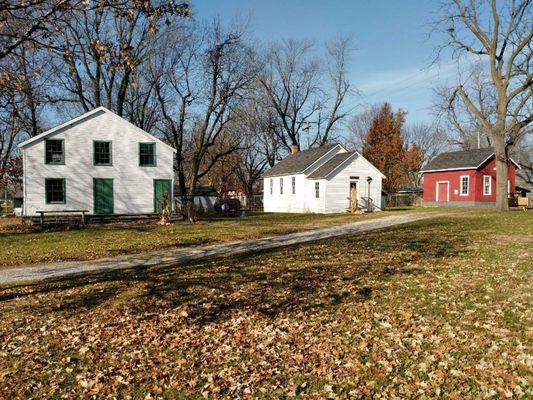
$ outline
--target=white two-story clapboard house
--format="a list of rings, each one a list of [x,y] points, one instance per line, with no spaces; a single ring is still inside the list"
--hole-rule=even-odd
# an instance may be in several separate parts
[[[382,181],[385,177],[377,168],[356,151],[348,151],[339,144],[331,144],[302,151],[293,150],[292,154],[275,165],[263,175],[264,193],[264,208],[265,212],[327,213],[345,212],[351,208],[352,201],[351,196],[356,196],[358,206],[366,210],[370,201],[373,210],[383,209],[381,193],[382,189]]]
[[[35,215],[37,211],[55,211],[86,210],[95,214],[131,214],[156,212],[161,209],[164,193],[168,193],[171,200],[173,183],[173,148],[103,107],[93,110],[28,140],[19,145],[22,152],[24,174],[23,187],[24,199],[22,213],[26,216]]]

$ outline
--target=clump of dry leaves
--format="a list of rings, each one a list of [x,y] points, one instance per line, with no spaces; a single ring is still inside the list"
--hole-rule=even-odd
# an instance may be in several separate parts
[[[1,290],[0,295],[0,398],[113,398],[136,399],[169,398],[374,398],[393,399],[416,398],[531,398],[531,369],[533,365],[531,334],[533,221],[530,213],[490,214],[468,214],[420,222],[397,229],[322,242],[240,258],[223,259],[186,266],[170,266]]]

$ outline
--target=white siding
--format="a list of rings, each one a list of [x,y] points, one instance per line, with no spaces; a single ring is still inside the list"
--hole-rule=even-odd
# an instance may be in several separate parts
[[[86,209],[93,213],[93,178],[113,178],[114,213],[149,213],[154,211],[154,198],[153,179],[173,179],[173,150],[160,142],[156,143],[156,167],[139,167],[139,142],[153,142],[154,138],[110,112],[101,111],[52,134],[46,138],[64,139],[65,165],[45,165],[45,146],[44,139],[35,141],[23,148],[24,164],[24,215],[33,215],[38,210],[63,210]],[[46,178],[65,178],[66,186],[66,204],[46,204],[44,183]],[[93,140],[112,141],[112,166],[94,166],[93,161]]]
[[[305,197],[304,193],[305,189],[305,177],[302,173],[295,175],[288,175],[280,177],[264,178],[263,186],[264,198],[264,212],[294,212],[296,213],[305,211],[304,201]],[[292,194],[292,178],[295,178],[296,187],[295,194]],[[283,194],[280,194],[280,179],[284,179],[283,190]],[[270,180],[273,179],[273,195],[270,194]]]
[[[304,211],[314,213],[325,213],[326,192],[327,188],[325,179],[314,180],[306,179],[306,207]],[[316,194],[315,185],[318,181],[319,185],[319,198],[316,198]]]
[[[369,194],[367,178],[371,176],[372,180],[370,187],[370,197],[376,209],[383,209],[381,193],[382,187],[382,174],[366,160],[359,155],[342,165],[325,179],[313,180],[305,177],[328,160],[334,154],[345,151],[343,148],[326,157],[310,168],[303,174],[269,178],[264,178],[264,210],[268,212],[286,212],[335,213],[346,212],[350,206],[349,198],[350,194],[350,176],[359,176],[358,184],[359,204],[365,209]],[[296,195],[291,194],[291,182],[292,176],[296,176]],[[284,179],[284,193],[280,194],[279,179]],[[316,199],[315,182],[319,182],[320,197]],[[273,195],[270,194],[270,179],[273,179]]]
[[[374,205],[382,208],[381,200],[382,178],[380,174],[374,167],[361,157],[357,156],[354,160],[340,167],[329,176],[327,182],[327,186],[325,208],[325,213],[344,212],[349,209],[350,185],[350,176],[359,176],[358,185],[359,203],[366,207],[368,195],[368,187],[367,178],[371,176],[372,180],[370,184],[370,196]]]

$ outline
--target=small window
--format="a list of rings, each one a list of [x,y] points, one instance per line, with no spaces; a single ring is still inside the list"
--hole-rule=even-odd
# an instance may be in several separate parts
[[[283,192],[283,178],[280,178],[280,193],[282,196]]]
[[[61,178],[46,178],[45,181],[46,203],[49,204],[64,204],[66,201],[66,196],[65,179]]]
[[[156,166],[156,143],[139,143],[139,166]]]
[[[295,194],[296,190],[296,178],[294,177],[292,177],[292,194]]]
[[[107,141],[94,141],[94,165],[108,165],[106,166],[112,165],[112,159],[111,142]]]
[[[469,193],[469,176],[461,176],[461,184],[460,195],[463,196],[467,196]]]
[[[320,197],[320,186],[319,182],[315,182],[315,197],[318,198]]]
[[[270,195],[273,195],[273,180],[271,177],[270,182]]]
[[[489,175],[484,175],[483,179],[483,189],[484,195],[491,195],[491,176]]]
[[[64,164],[64,139],[45,139],[45,164]]]

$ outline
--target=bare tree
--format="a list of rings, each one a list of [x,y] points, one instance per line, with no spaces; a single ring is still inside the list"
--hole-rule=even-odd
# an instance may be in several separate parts
[[[36,47],[51,47],[53,42],[52,38],[60,25],[62,21],[62,17],[66,10],[69,10],[81,4],[81,0],[76,1],[64,0],[37,0],[21,1],[5,0],[0,3],[0,60],[9,56],[22,45],[33,45]]]
[[[492,140],[490,134],[484,127],[476,116],[464,102],[460,101],[449,101],[454,97],[455,87],[442,86],[434,88],[434,109],[438,125],[447,130],[448,134],[446,139],[451,144],[466,149],[492,147]],[[486,119],[493,119],[496,112],[496,99],[494,95],[494,91],[487,72],[483,70],[483,65],[479,62],[468,68],[464,80],[468,80],[471,95],[479,106],[479,110]]]
[[[491,137],[495,153],[497,182],[496,197],[496,210],[501,211],[508,210],[507,193],[507,181],[509,156],[513,147],[526,132],[526,128],[533,119],[532,105],[533,81],[531,66],[533,27],[532,0],[515,0],[499,3],[495,0],[484,2],[473,0],[449,0],[444,17],[440,22],[440,27],[444,28],[450,39],[446,46],[452,46],[455,55],[469,54],[479,56],[490,73],[491,85],[495,98],[495,113],[492,117],[483,112],[482,106],[477,100],[468,81],[459,83],[453,92],[449,102],[461,100],[475,116],[481,126]]]
[[[42,48],[60,50],[62,46],[57,43],[57,33],[61,32],[68,20],[72,17],[72,13],[78,14],[95,12],[100,13],[110,10],[115,13],[132,13],[139,11],[148,17],[157,19],[162,14],[169,13],[178,13],[183,16],[188,16],[189,6],[185,3],[177,4],[173,1],[163,1],[153,5],[151,0],[139,0],[135,1],[125,0],[33,0],[21,1],[5,0],[0,3],[0,60],[8,56],[21,45],[31,45],[36,48]]]
[[[348,123],[347,126],[348,135],[344,139],[345,143],[348,148],[362,152],[368,131],[374,118],[380,112],[380,105],[375,104],[375,105],[368,106],[353,116]]]
[[[326,46],[326,60],[321,62],[311,55],[314,49],[312,42],[288,40],[273,46],[267,51],[264,71],[259,77],[259,81],[272,108],[276,114],[282,129],[279,133],[279,140],[286,150],[290,151],[293,146],[300,149],[302,143],[301,132],[307,128],[309,135],[310,123],[316,124],[316,135],[309,141],[308,146],[321,145],[327,142],[335,126],[347,116],[347,112],[343,107],[350,92],[350,85],[346,75],[347,62],[350,54],[349,40],[344,38],[337,41],[331,42]],[[328,82],[324,82],[323,75],[330,77]]]
[[[323,145],[329,140],[333,138],[333,133],[339,122],[344,120],[353,109],[346,108],[346,98],[350,95],[355,93],[347,77],[347,68],[352,51],[350,38],[345,37],[326,43],[326,69],[329,80],[329,87],[322,89],[323,100],[319,101],[320,106],[318,120],[316,136],[312,144]]]
[[[235,131],[241,139],[242,147],[236,154],[235,174],[239,182],[242,186],[248,199],[251,199],[255,188],[261,179],[262,175],[269,166],[273,166],[279,155],[279,141],[275,132],[280,127],[276,127],[274,120],[269,108],[261,106],[261,102],[259,98],[255,98],[247,102],[239,111],[235,127]]]
[[[65,17],[64,26],[57,36],[59,47],[56,51],[60,63],[64,65],[62,73],[58,75],[58,84],[62,89],[63,95],[59,97],[64,103],[80,106],[84,112],[100,106],[104,106],[114,111],[120,116],[124,116],[126,104],[131,91],[137,87],[141,74],[139,70],[143,64],[147,63],[161,50],[160,43],[170,30],[175,29],[186,10],[182,5],[174,5],[170,2],[154,6],[149,2],[124,1],[120,3],[110,3],[103,7],[88,6],[83,12],[71,11]]]
[[[176,148],[176,165],[180,189],[185,198],[190,219],[192,220],[192,199],[200,181],[218,161],[242,147],[240,139],[229,130],[230,123],[236,118],[236,110],[241,102],[244,93],[254,77],[254,66],[251,62],[251,52],[244,41],[242,30],[237,28],[226,31],[216,22],[211,26],[207,27],[199,33],[191,32],[184,37],[182,45],[174,52],[165,56],[161,73],[156,86],[156,90],[165,124],[162,129],[167,138]]]
[[[531,129],[530,127],[529,137],[522,141],[514,148],[513,155],[513,159],[519,164],[521,168],[516,172],[517,178],[518,183],[522,186],[529,186],[530,190],[533,186],[533,138],[531,134]]]
[[[0,82],[1,86],[0,95],[0,178],[10,162],[18,155],[16,145],[21,141],[37,135],[43,130],[43,110],[49,100],[47,96],[48,82],[52,71],[45,66],[49,58],[47,54],[39,52],[29,45],[23,44],[12,50],[8,58],[9,62],[0,62]]]
[[[436,156],[450,147],[450,143],[447,139],[447,133],[437,122],[429,123],[420,122],[407,124],[402,131],[402,135],[406,148],[409,148],[416,144],[420,150],[420,154],[421,158],[420,167],[424,166]],[[410,185],[414,187],[420,187],[422,176],[417,170],[409,177],[410,181]]]

